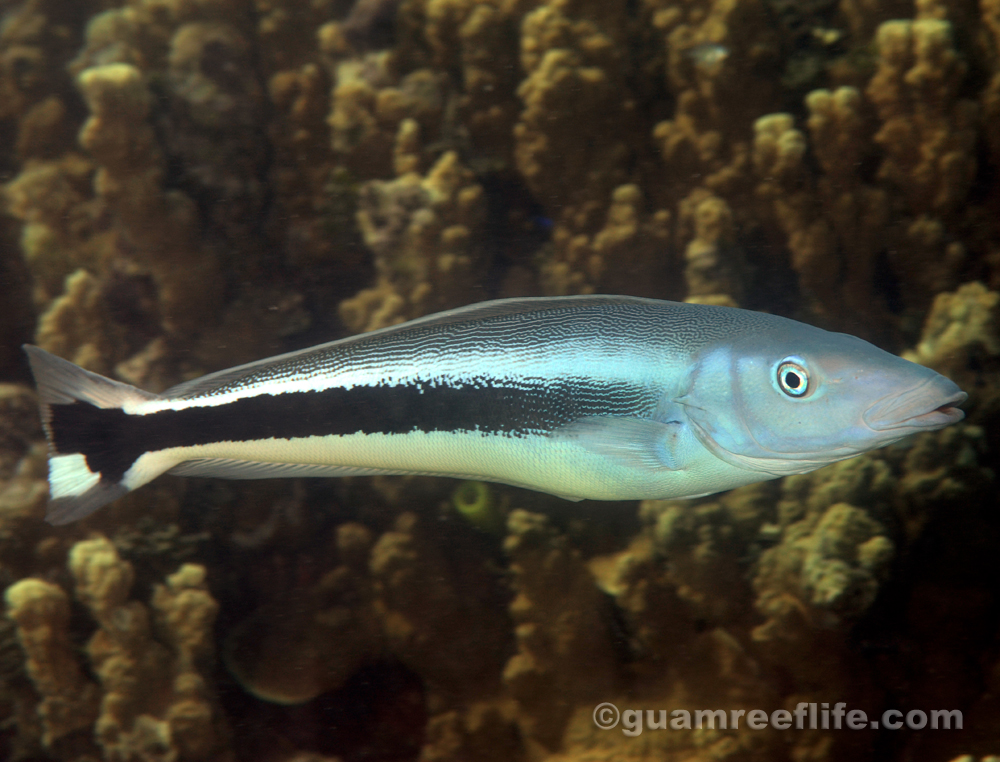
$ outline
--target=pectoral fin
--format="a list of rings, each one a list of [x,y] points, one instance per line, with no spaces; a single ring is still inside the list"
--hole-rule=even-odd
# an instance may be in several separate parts
[[[589,451],[599,454],[620,465],[643,470],[680,470],[684,468],[684,454],[679,444],[683,425],[675,422],[665,423],[660,421],[629,417],[595,416],[580,419],[553,432],[551,436],[574,441]]]

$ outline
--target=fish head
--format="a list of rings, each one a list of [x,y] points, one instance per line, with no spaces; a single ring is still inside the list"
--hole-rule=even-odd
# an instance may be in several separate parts
[[[678,397],[699,440],[722,460],[741,467],[779,475],[805,472],[888,444],[912,433],[939,429],[965,417],[957,406],[968,397],[954,382],[932,370],[890,354],[857,337],[830,332],[793,321],[776,319],[774,329],[751,332],[734,340],[707,347],[695,361],[682,396]]]

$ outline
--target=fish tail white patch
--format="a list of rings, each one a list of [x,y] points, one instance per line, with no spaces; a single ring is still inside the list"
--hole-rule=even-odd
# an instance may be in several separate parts
[[[51,524],[65,524],[82,518],[140,485],[101,471],[102,454],[115,450],[115,443],[122,440],[128,430],[127,418],[123,421],[121,412],[124,408],[157,399],[156,395],[88,371],[36,347],[25,346],[39,392],[41,415],[49,442],[49,476],[50,500],[46,518]]]
[[[49,458],[49,472],[50,498],[46,518],[51,524],[58,525],[68,524],[88,515],[102,506],[127,493],[129,489],[119,484],[110,484],[102,483],[100,474],[92,472],[88,466],[85,456],[79,453],[65,455],[54,455]]]
[[[79,453],[65,455],[53,455],[49,461],[49,475],[50,495],[51,499],[77,498],[85,494],[100,483],[100,473],[95,473],[91,471],[83,454]]]

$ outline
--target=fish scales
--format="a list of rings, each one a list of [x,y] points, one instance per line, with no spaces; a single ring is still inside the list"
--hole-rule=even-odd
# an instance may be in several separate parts
[[[912,431],[939,428],[960,419],[963,393],[945,377],[889,354],[861,340],[764,313],[628,297],[588,296],[503,300],[483,303],[211,374],[156,395],[90,373],[34,347],[27,348],[40,392],[43,419],[50,442],[50,521],[66,524],[164,473],[235,478],[415,473],[470,477],[522,486],[573,499],[631,499],[697,496],[816,467],[892,442]]]

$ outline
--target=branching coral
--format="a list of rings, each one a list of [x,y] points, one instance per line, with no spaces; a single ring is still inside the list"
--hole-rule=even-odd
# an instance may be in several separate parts
[[[938,19],[919,19],[915,21],[892,21],[880,25],[876,40],[879,52],[879,68],[868,85],[867,94],[877,109],[881,127],[873,139],[886,153],[879,170],[880,177],[902,190],[913,213],[941,214],[949,212],[964,200],[975,171],[975,163],[971,150],[975,138],[976,104],[956,97],[958,86],[965,74],[965,68],[952,43],[952,31],[949,23]]]
[[[154,591],[153,602],[157,632],[170,647],[156,640],[149,610],[139,602],[128,600],[133,580],[132,566],[119,558],[112,544],[103,537],[77,543],[70,553],[69,566],[75,580],[77,597],[89,610],[100,626],[86,646],[89,658],[103,690],[100,713],[95,726],[96,737],[108,758],[125,760],[140,756],[169,760],[175,758],[208,759],[221,742],[220,729],[203,676],[196,670],[197,662],[211,653],[211,633],[217,606],[205,587],[203,568],[187,564]]]
[[[1000,354],[1000,336],[998,332],[997,312],[1000,307],[1000,294],[989,290],[980,282],[964,284],[956,291],[937,294],[927,318],[921,340],[912,352],[903,353],[905,358],[934,368],[961,383],[971,365],[971,358],[994,358]]]
[[[712,500],[693,505],[688,501],[644,501],[640,507],[640,516],[649,526],[649,535],[657,556],[662,562],[664,575],[675,595],[685,602],[690,616],[718,625],[730,625],[746,616],[748,591],[740,560],[752,555],[765,525],[771,520],[776,489],[773,484],[758,484],[732,491]]]
[[[687,283],[687,298],[693,301],[725,303],[735,306],[741,302],[746,278],[746,266],[743,254],[735,241],[732,212],[728,204],[720,198],[699,189],[681,202],[681,223],[693,227],[693,234],[685,250],[685,279]]]
[[[862,510],[847,503],[835,503],[820,516],[798,522],[791,528],[786,528],[782,545],[763,554],[757,580],[758,589],[767,590],[758,603],[766,613],[784,596],[793,595],[811,611],[811,623],[820,627],[829,626],[847,617],[856,617],[872,604],[880,581],[884,578],[894,551],[893,543],[882,533],[883,529]],[[788,579],[798,575],[790,591],[782,590],[778,581],[782,577]]]
[[[591,235],[585,232],[572,233],[572,226],[557,224],[552,237],[553,252],[541,265],[540,277],[543,288],[549,294],[591,293],[597,290],[612,292],[627,290],[639,295],[654,295],[663,274],[673,262],[670,253],[671,214],[666,210],[646,211],[647,201],[636,184],[626,184],[614,189],[603,226]]]
[[[100,372],[109,372],[107,359],[114,357],[124,338],[124,329],[114,324],[108,313],[105,295],[98,279],[86,270],[80,269],[67,278],[65,292],[55,299],[39,321],[35,338],[39,345],[48,351],[64,356],[83,367]]]
[[[529,188],[552,210],[570,205],[578,216],[599,211],[608,192],[627,179],[623,169],[630,150],[623,139],[630,131],[634,104],[622,81],[621,42],[624,34],[620,19],[600,11],[599,7],[556,0],[539,7],[524,18],[521,47],[521,62],[526,74],[518,93],[525,107],[515,131],[517,165]],[[600,118],[582,123],[578,116],[582,111]],[[601,132],[613,137],[610,141],[596,139]]]
[[[473,703],[464,713],[456,710],[447,711],[430,719],[427,728],[427,740],[421,752],[421,759],[431,762],[448,762],[473,759],[485,762],[517,762],[525,758],[523,744],[512,717],[512,713],[509,703],[499,706],[492,703]]]
[[[518,653],[509,660],[504,670],[504,681],[521,707],[519,718],[522,730],[529,738],[547,748],[556,748],[575,705],[608,697],[616,687],[616,670],[608,631],[604,625],[608,605],[579,555],[548,524],[543,516],[516,509],[509,517],[505,549],[510,557],[516,594],[510,608],[516,627]]]
[[[875,102],[884,124],[874,139],[890,142],[894,147],[882,161],[880,188],[863,181],[859,168],[870,150],[861,93],[853,87],[814,91],[805,99],[810,115],[807,123],[821,173],[814,181],[805,162],[807,143],[788,114],[770,115],[757,120],[753,162],[759,179],[756,196],[771,205],[771,213],[784,233],[800,285],[814,312],[851,330],[884,339],[888,334],[887,296],[876,291],[877,255],[886,244],[892,187],[911,179],[911,208],[920,215],[907,218],[887,235],[894,250],[888,261],[903,284],[908,307],[924,307],[932,291],[949,284],[965,259],[965,248],[949,239],[947,224],[932,213],[948,216],[950,204],[928,200],[929,186],[943,182],[941,193],[964,195],[973,170],[970,145],[949,148],[940,142],[950,129],[948,117],[934,111],[933,99],[908,100],[898,79],[918,88],[927,64],[914,64],[908,76],[898,67],[911,60],[897,50],[900,36],[909,39],[899,27],[883,25],[883,66],[867,88],[868,97]],[[963,181],[945,167],[962,161]],[[972,107],[966,100],[954,105],[958,112]],[[921,116],[913,119],[907,108],[918,108]],[[948,36],[930,35],[937,45]],[[923,164],[914,164],[916,155],[927,157]]]
[[[597,5],[556,0],[540,6],[525,17],[522,28],[521,63],[526,75],[517,92],[525,106],[514,129],[516,166],[527,185],[553,219],[552,247],[541,268],[542,287],[549,294],[585,293],[620,288],[625,276],[633,283],[655,283],[667,262],[665,249],[669,239],[670,211],[655,208],[639,187],[631,183],[629,166],[649,149],[637,120],[636,105],[624,50],[630,32],[623,19]]]
[[[814,278],[815,293],[823,302],[823,309],[837,315],[850,328],[854,322],[852,315],[883,322],[888,320],[884,297],[875,290],[876,256],[884,245],[883,232],[889,216],[888,197],[885,191],[864,182],[860,172],[868,146],[862,99],[859,91],[851,87],[841,87],[834,91],[815,90],[806,97],[806,105],[810,113],[807,124],[814,149],[823,172],[818,182],[821,209],[826,221],[825,234],[832,239],[824,250],[821,245],[806,253],[800,270],[807,279],[812,269],[819,278],[825,272],[841,285],[839,289],[825,288]],[[837,262],[835,271],[824,260],[827,256]],[[822,237],[819,244],[828,242]]]
[[[910,451],[878,453],[839,463],[811,474],[785,478],[777,516],[782,529],[781,542],[762,554],[753,584],[757,592],[756,607],[768,620],[753,630],[754,639],[762,646],[761,659],[785,665],[802,685],[838,684],[847,664],[857,657],[835,633],[864,613],[874,601],[897,546],[910,547],[936,509],[967,496],[975,495],[989,476],[979,464],[982,452],[981,431],[971,426],[924,435]],[[815,664],[810,655],[821,643],[829,659]],[[843,687],[845,693],[864,687],[854,682]]]
[[[30,167],[5,188],[10,210],[27,223],[22,231],[22,244],[30,269],[36,274],[35,295],[37,305],[48,308],[37,340],[51,350],[71,357],[88,367],[107,372],[144,338],[141,325],[133,325],[134,337],[109,314],[109,301],[116,282],[138,282],[147,276],[155,279],[154,305],[146,306],[150,322],[162,321],[162,330],[192,334],[216,308],[218,279],[216,265],[195,240],[195,214],[190,199],[175,191],[162,190],[163,160],[149,123],[150,96],[139,70],[127,64],[110,64],[82,71],[78,82],[93,114],[81,130],[80,141],[100,167],[71,154],[59,161]],[[64,294],[54,301],[62,290],[62,280],[72,273]],[[109,231],[107,216],[116,218]]]
[[[217,605],[205,587],[203,567],[186,565],[155,588],[152,603],[156,622],[151,622],[149,608],[128,599],[133,580],[132,566],[120,560],[112,544],[102,537],[77,543],[70,552],[69,565],[76,583],[76,597],[85,605],[99,625],[85,649],[99,684],[92,683],[84,674],[70,640],[70,610],[67,596],[58,586],[32,577],[21,581],[6,591],[7,612],[17,625],[19,638],[26,655],[29,675],[42,700],[38,708],[43,725],[42,745],[57,754],[74,733],[93,737],[108,759],[196,760],[213,758],[220,748],[222,726],[201,672],[213,650],[211,636]]]
[[[246,77],[252,57],[244,16],[234,4],[136,2],[95,16],[86,29],[86,43],[71,67],[90,115],[79,131],[79,144],[89,155],[87,161],[70,152],[56,160],[30,165],[5,190],[10,211],[25,222],[21,243],[35,280],[35,298],[40,309],[53,311],[39,342],[105,373],[127,359],[129,380],[164,387],[177,379],[177,348],[204,335],[206,348],[241,343],[254,332],[279,336],[302,328],[304,321],[293,290],[245,283],[236,299],[224,298],[222,289],[239,271],[246,279],[261,260],[259,237],[263,194],[262,90],[255,77]],[[64,279],[75,272],[73,287],[57,306]],[[225,247],[237,248],[242,256],[222,255]],[[275,320],[273,306],[277,304],[284,321]],[[87,336],[71,323],[88,325]],[[205,365],[195,352],[192,365]],[[259,352],[232,357],[237,362]]]
[[[726,199],[739,192],[746,182],[745,174],[749,157],[749,127],[754,119],[770,110],[767,104],[776,103],[775,81],[758,75],[777,54],[778,39],[764,3],[720,0],[703,5],[696,3],[676,4],[652,1],[648,3],[655,28],[662,34],[665,46],[667,84],[676,99],[674,115],[656,124],[653,132],[670,182],[664,190],[675,200],[686,195],[685,190],[698,185]],[[720,51],[714,58],[699,55],[702,48]]]
[[[0,124],[17,118],[15,129],[5,129],[5,135],[17,135],[4,149],[14,151],[19,161],[51,157],[58,154],[69,139],[70,124],[66,105],[72,101],[70,79],[64,68],[79,40],[79,25],[87,9],[75,3],[58,0],[30,0],[5,8],[0,33]],[[4,164],[13,157],[4,157]]]
[[[773,207],[772,213],[785,234],[793,268],[799,274],[800,286],[805,294],[814,299],[828,290],[838,277],[838,263],[835,258],[833,235],[815,207],[815,202],[808,184],[804,158],[807,148],[805,136],[794,127],[794,121],[789,114],[774,114],[760,117],[754,124],[753,164],[760,181],[756,189],[756,196]]]
[[[195,237],[195,211],[191,200],[176,192],[163,192],[161,185],[163,162],[152,128],[146,123],[151,98],[139,70],[127,64],[110,64],[84,70],[77,79],[92,114],[80,133],[80,142],[101,165],[95,178],[95,188],[121,222],[119,245],[131,253],[148,268],[157,282],[157,292],[165,330],[190,334],[210,316],[218,303],[218,278],[216,261],[201,249]]]
[[[369,564],[377,598],[376,607],[390,652],[423,678],[430,693],[431,708],[435,710],[451,709],[457,698],[466,695],[488,695],[496,689],[497,674],[508,642],[506,618],[485,603],[491,599],[488,591],[489,577],[481,567],[462,568],[455,556],[448,558],[439,546],[440,540],[412,514],[403,514],[397,520],[394,530],[383,534],[373,547]]]
[[[32,448],[33,443],[39,440],[39,423],[37,413],[37,399],[34,393],[25,387],[12,384],[0,384],[0,481],[13,475],[22,459]]]
[[[445,70],[461,72],[455,111],[458,117],[458,124],[445,126],[455,140],[467,143],[481,159],[509,164],[511,151],[510,137],[521,108],[516,95],[519,73],[516,41],[525,3],[478,3],[467,0],[429,0],[426,9],[426,37],[434,52],[435,64]]]
[[[334,68],[335,83],[331,99],[332,105],[328,119],[334,152],[352,173],[363,179],[388,176],[393,168],[393,149],[403,119],[412,119],[418,124],[422,141],[434,141],[438,136],[447,98],[445,77],[430,69],[419,69],[400,77],[394,71],[389,53],[374,53],[360,60],[349,59],[338,62]],[[325,33],[324,44],[335,56],[344,54],[337,46],[336,28]]]
[[[8,213],[21,221],[21,253],[32,276],[33,297],[36,308],[44,308],[62,292],[65,278],[81,267],[98,267],[107,236],[102,234],[100,204],[92,198],[93,164],[78,154],[69,153],[57,161],[30,164],[12,181],[3,188]]]
[[[15,704],[36,752],[59,758],[226,759],[227,737],[209,672],[216,606],[206,586],[269,577],[251,613],[226,611],[223,656],[246,701],[318,702],[357,688],[352,677],[386,660],[416,677],[426,760],[549,758],[858,759],[872,753],[861,736],[708,731],[629,738],[593,727],[593,704],[623,696],[651,707],[793,708],[799,700],[844,701],[875,711],[888,697],[964,700],[954,685],[994,683],[959,662],[993,663],[995,645],[968,645],[996,598],[989,574],[996,373],[999,196],[993,185],[1000,147],[993,125],[1000,111],[998,3],[751,0],[361,0],[130,0],[108,4],[27,0],[4,8],[0,25],[0,161],[7,218],[0,227],[0,273],[27,284],[4,287],[4,365],[13,375],[32,310],[37,343],[90,368],[157,390],[190,375],[493,296],[614,292],[756,307],[865,336],[951,375],[971,393],[966,424],[825,470],[690,502],[649,501],[631,525],[571,507],[543,520],[546,499],[490,486],[495,505],[531,507],[510,513],[506,541],[472,527],[449,511],[447,487],[420,480],[315,484],[253,532],[236,532],[226,568],[184,565],[146,596],[143,589],[186,559],[162,548],[178,533],[203,538],[231,519],[230,502],[246,517],[263,499],[237,486],[173,483],[191,499],[169,501],[175,526],[123,561],[110,542],[44,526],[44,447],[20,387],[0,389],[0,577],[25,663]],[[948,674],[946,694],[903,671]],[[295,542],[322,525],[324,546],[303,551]],[[284,534],[282,521],[302,508],[315,518]],[[129,498],[137,513],[158,500],[155,488]],[[598,551],[584,539],[583,522],[602,527]],[[936,577],[915,583],[932,552]],[[937,650],[926,664],[914,655],[928,642]],[[932,550],[939,534],[962,549]],[[65,591],[76,580],[77,613]]]
[[[954,285],[948,281],[961,264],[965,254],[961,246],[949,245],[943,221],[955,213],[966,198],[977,168],[974,150],[978,112],[976,103],[956,96],[966,69],[953,45],[951,25],[944,20],[928,18],[911,21],[888,21],[878,29],[879,68],[865,91],[877,110],[881,125],[873,140],[884,152],[878,176],[903,196],[914,219],[908,226],[900,248],[892,260],[909,300],[922,305],[940,287]]]
[[[98,687],[87,679],[76,659],[75,650],[70,640],[68,630],[70,607],[68,598],[60,587],[39,579],[27,578],[9,587],[5,593],[8,616],[17,624],[18,638],[25,653],[28,673],[41,698],[37,710],[43,726],[42,744],[55,753],[65,737],[74,733],[89,734],[98,710]]]
[[[160,116],[165,153],[175,164],[184,168],[177,182],[194,198],[212,198],[211,213],[202,221],[208,228],[208,235],[244,249],[244,262],[234,263],[242,269],[259,257],[251,243],[253,234],[258,230],[264,205],[263,174],[267,151],[259,128],[263,120],[264,96],[254,68],[250,41],[232,23],[193,21],[179,26],[172,36],[167,60],[166,77],[170,99],[169,109]]]
[[[360,189],[358,219],[366,244],[374,252],[378,278],[377,285],[343,302],[340,309],[342,318],[353,330],[371,330],[462,303],[475,286],[487,253],[481,249],[477,234],[485,212],[482,188],[453,152],[443,155],[424,178],[411,171],[392,181],[370,181]]]
[[[988,84],[983,90],[981,98],[985,121],[990,124],[995,124],[1000,112],[1000,71],[997,66],[1000,62],[1000,4],[995,0],[985,0],[980,5],[984,30],[983,40],[988,49],[988,54],[994,66],[992,75]],[[994,166],[1000,161],[1000,139],[994,131],[988,131],[986,138],[990,147]]]

